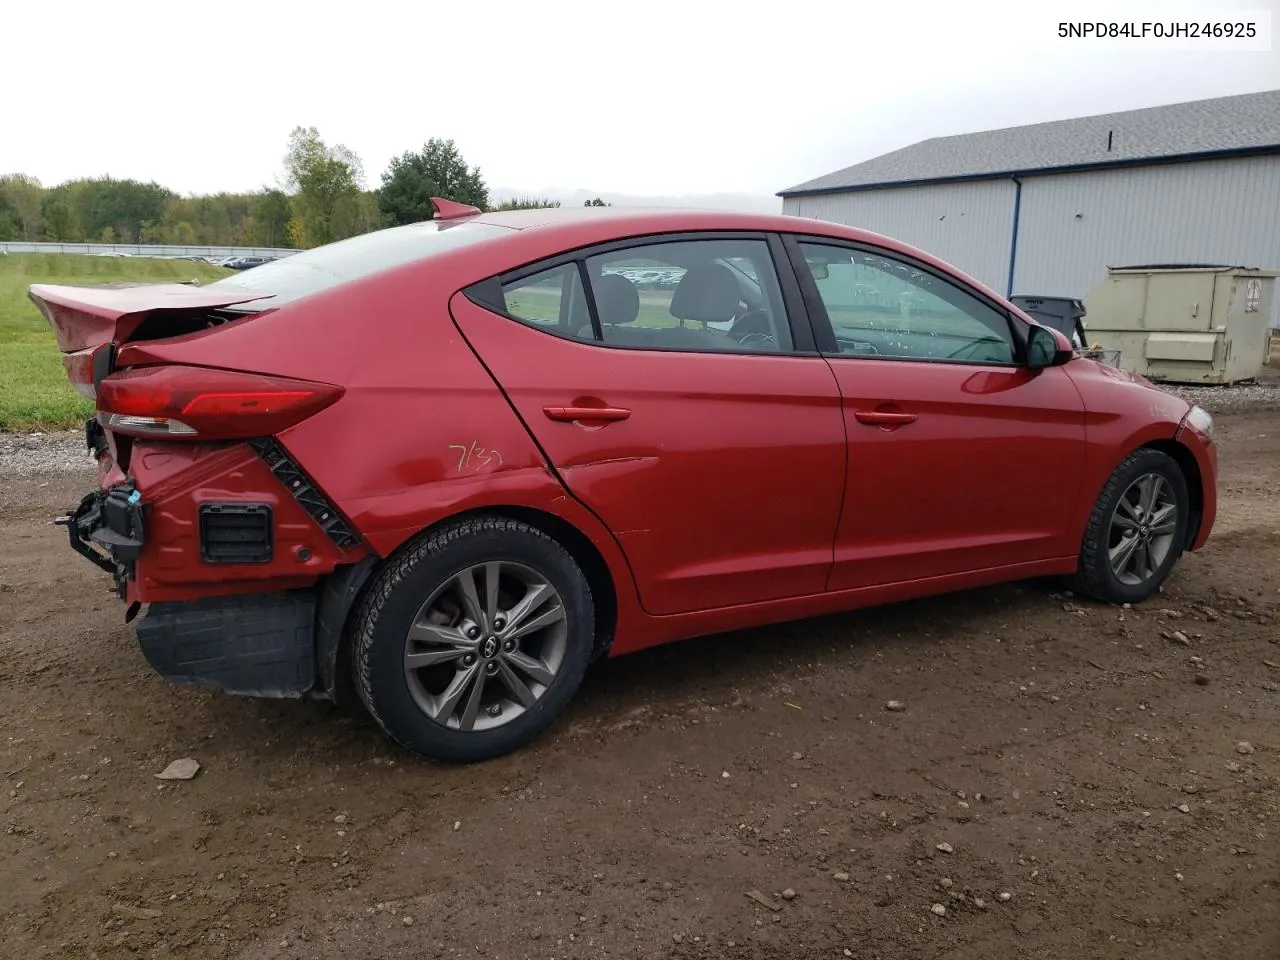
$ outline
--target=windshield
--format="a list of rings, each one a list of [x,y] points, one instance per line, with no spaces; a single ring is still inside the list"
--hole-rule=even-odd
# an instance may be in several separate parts
[[[341,284],[450,250],[511,232],[509,228],[474,222],[449,223],[432,220],[368,233],[288,256],[212,283],[210,287],[270,293],[270,296],[241,308],[252,312],[281,305]]]

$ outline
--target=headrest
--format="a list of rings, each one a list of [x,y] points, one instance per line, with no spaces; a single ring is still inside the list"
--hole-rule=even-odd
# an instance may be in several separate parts
[[[597,307],[601,324],[613,325],[631,323],[638,317],[639,307],[639,297],[637,289],[631,281],[619,274],[604,274],[593,284]]]
[[[671,314],[678,319],[702,322],[720,322],[732,319],[738,308],[740,293],[737,283],[727,267],[714,263],[704,263],[689,269],[682,278],[673,295],[670,307]]]

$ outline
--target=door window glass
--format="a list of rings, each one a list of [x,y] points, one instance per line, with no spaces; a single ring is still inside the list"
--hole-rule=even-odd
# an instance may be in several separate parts
[[[586,260],[605,344],[673,350],[776,353],[791,351],[792,341],[768,244],[762,240],[716,240],[659,243],[632,247],[592,257]]]
[[[840,353],[882,358],[1007,365],[1014,363],[1016,352],[1010,321],[1004,314],[959,287],[906,262],[876,253],[814,243],[801,243],[801,249],[830,320]]]

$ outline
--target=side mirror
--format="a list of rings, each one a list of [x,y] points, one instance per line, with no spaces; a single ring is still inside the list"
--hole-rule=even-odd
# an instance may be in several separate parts
[[[1074,352],[1069,341],[1057,331],[1041,326],[1031,326],[1029,330],[1027,348],[1027,365],[1033,369],[1037,369],[1065,364],[1072,359]]]

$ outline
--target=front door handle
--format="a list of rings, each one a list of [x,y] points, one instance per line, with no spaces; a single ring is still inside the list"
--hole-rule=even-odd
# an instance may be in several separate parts
[[[858,422],[867,425],[886,427],[893,426],[901,426],[913,423],[918,419],[916,414],[897,411],[871,410],[867,411],[855,411],[855,417]]]
[[[625,420],[632,414],[629,409],[614,407],[575,406],[546,406],[543,413],[551,420],[559,422],[594,421],[602,421],[613,422]]]

